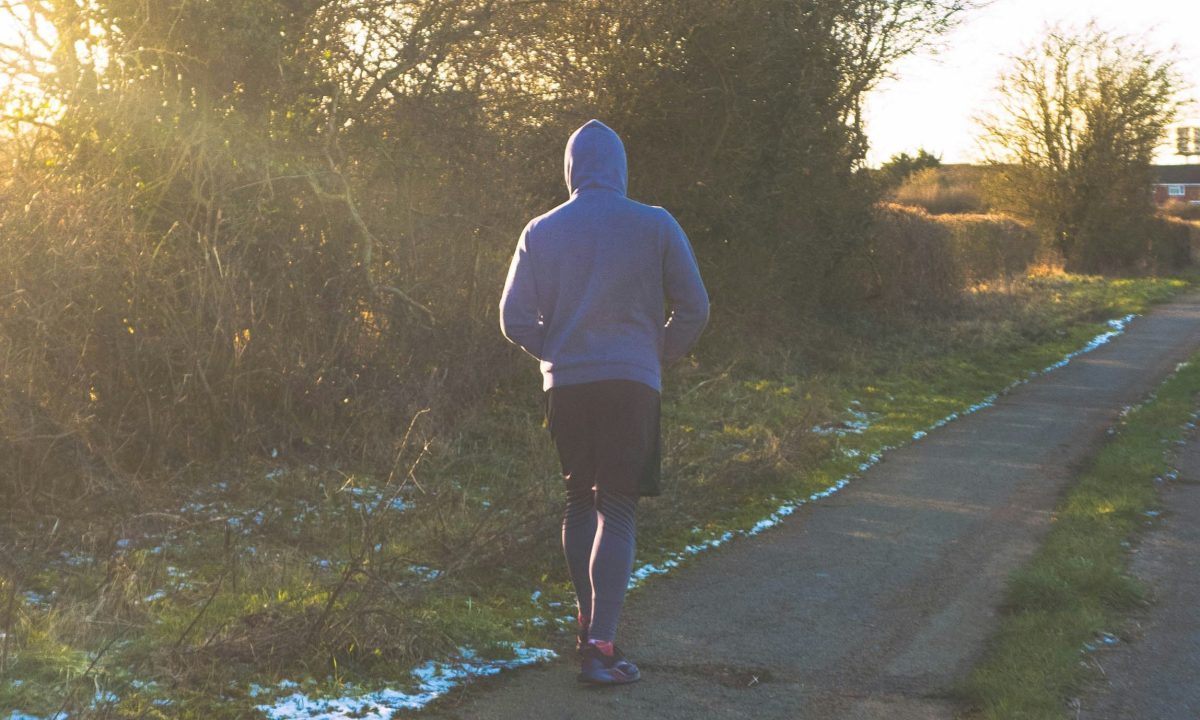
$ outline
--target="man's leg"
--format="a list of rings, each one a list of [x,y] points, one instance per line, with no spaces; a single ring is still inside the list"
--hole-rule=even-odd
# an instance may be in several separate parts
[[[591,550],[590,571],[593,598],[589,639],[609,643],[615,640],[616,630],[633,565],[635,552],[637,496],[597,491],[597,521],[594,544]]]
[[[591,619],[593,590],[590,575],[590,564],[597,531],[598,522],[594,489],[568,486],[562,525],[562,543],[570,577],[576,591],[579,621],[585,628]]]

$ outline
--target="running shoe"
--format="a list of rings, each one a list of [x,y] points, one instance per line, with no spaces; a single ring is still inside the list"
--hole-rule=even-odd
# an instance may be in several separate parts
[[[640,673],[636,665],[626,659],[619,649],[614,646],[612,655],[607,655],[594,644],[589,643],[584,646],[582,651],[581,670],[577,678],[579,682],[597,685],[610,685],[630,683],[640,680]]]

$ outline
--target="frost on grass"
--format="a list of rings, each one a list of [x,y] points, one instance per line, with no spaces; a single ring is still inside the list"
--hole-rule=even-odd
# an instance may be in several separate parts
[[[428,581],[432,581],[438,579],[441,575],[441,571],[437,569],[422,565],[413,564],[408,566],[409,571],[415,574],[423,580]]]
[[[811,432],[820,435],[830,435],[838,437],[844,437],[851,434],[862,434],[867,431],[878,414],[866,412],[854,407],[846,408],[845,414],[849,417],[840,421],[821,424],[811,428]],[[857,405],[860,401],[852,401],[850,405]]]
[[[359,512],[368,512],[384,505],[386,495],[382,490],[357,486],[347,486],[344,491],[349,493],[353,496],[350,501],[353,509]],[[396,497],[386,498],[386,504],[393,510],[400,512],[405,510],[407,506],[403,499]]]
[[[428,661],[414,670],[412,676],[416,690],[412,693],[393,689],[365,691],[353,686],[344,686],[345,694],[339,697],[318,697],[300,691],[275,699],[272,703],[255,706],[270,720],[290,720],[295,717],[313,720],[391,720],[399,710],[419,710],[457,686],[476,677],[495,675],[505,670],[547,661],[556,657],[556,653],[548,649],[525,647],[522,642],[507,644],[515,657],[505,660],[484,660],[471,648],[459,648],[459,656],[444,662]],[[296,688],[294,683],[279,683],[280,690]],[[267,692],[259,686],[252,686],[253,696]]]

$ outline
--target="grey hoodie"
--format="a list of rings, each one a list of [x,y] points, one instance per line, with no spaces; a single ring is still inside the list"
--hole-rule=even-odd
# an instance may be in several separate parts
[[[500,303],[501,329],[505,336],[540,361],[545,388],[611,379],[629,379],[661,391],[661,367],[685,356],[707,323],[709,303],[690,244],[676,221],[664,208],[644,205],[626,197],[627,169],[623,143],[613,130],[593,119],[571,134],[565,152],[565,177],[571,196],[568,201],[529,222],[520,236]]]

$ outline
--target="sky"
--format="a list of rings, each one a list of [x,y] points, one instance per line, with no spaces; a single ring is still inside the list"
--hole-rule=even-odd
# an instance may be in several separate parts
[[[936,55],[926,51],[905,59],[892,68],[897,79],[885,81],[867,98],[865,116],[871,145],[867,163],[876,165],[897,153],[924,148],[942,157],[945,163],[971,162],[980,160],[973,117],[994,104],[998,75],[1008,66],[1008,59],[1039,41],[1047,25],[1058,23],[1083,27],[1092,18],[1103,29],[1140,38],[1149,49],[1177,49],[1177,68],[1185,81],[1195,86],[1190,96],[1200,96],[1200,0],[996,0],[985,8],[968,12],[962,25],[942,38],[943,49]],[[1181,163],[1185,160],[1164,146],[1156,160],[1161,163]],[[1200,125],[1200,107],[1192,106],[1182,118]]]

